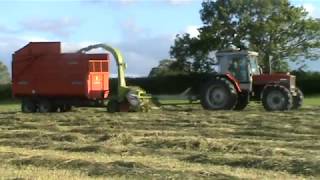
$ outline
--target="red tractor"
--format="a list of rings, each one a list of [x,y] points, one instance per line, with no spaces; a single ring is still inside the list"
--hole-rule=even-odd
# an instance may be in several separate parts
[[[240,110],[244,109],[248,104],[250,99],[258,101],[262,101],[264,108],[269,111],[282,111],[286,110],[297,109],[301,107],[303,102],[303,94],[300,89],[296,85],[296,77],[287,73],[274,73],[264,74],[259,66],[257,61],[258,53],[249,51],[231,49],[217,52],[216,55],[217,60],[216,69],[218,74],[205,83],[201,90],[199,98],[203,108],[211,110],[218,110],[222,109],[231,110],[231,109]]]

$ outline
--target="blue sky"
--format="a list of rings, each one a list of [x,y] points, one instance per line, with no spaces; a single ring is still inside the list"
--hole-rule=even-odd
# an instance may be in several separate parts
[[[30,41],[62,41],[63,52],[71,52],[88,45],[96,43],[107,43],[120,49],[123,53],[128,66],[127,73],[130,75],[147,75],[150,69],[158,64],[159,60],[169,57],[169,50],[176,34],[187,32],[196,35],[197,33],[196,28],[202,24],[199,15],[202,0],[2,0],[0,3],[0,58],[6,65],[10,66],[11,58],[11,54]],[[320,17],[320,1],[314,0],[295,0],[291,2],[298,6],[303,6],[309,11],[311,16],[316,17]],[[320,69],[320,61],[309,64],[311,70],[315,70]],[[116,69],[114,65],[112,67],[112,73],[116,73]]]

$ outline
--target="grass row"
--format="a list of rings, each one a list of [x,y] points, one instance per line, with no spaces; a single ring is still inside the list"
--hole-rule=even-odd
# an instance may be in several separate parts
[[[15,102],[9,101],[0,105],[0,158],[2,162],[0,166],[0,175],[9,179],[19,178],[34,179],[88,179],[94,178],[131,179],[263,179],[316,179],[320,177],[320,152],[320,121],[318,117],[320,113],[319,97],[314,98],[306,98],[305,105],[300,111],[276,112],[265,112],[260,104],[250,104],[248,108],[241,112],[225,111],[205,111],[199,105],[185,106],[166,106],[161,109],[152,111],[148,113],[119,113],[109,114],[102,108],[75,108],[71,113],[25,114],[19,112],[19,105]]]

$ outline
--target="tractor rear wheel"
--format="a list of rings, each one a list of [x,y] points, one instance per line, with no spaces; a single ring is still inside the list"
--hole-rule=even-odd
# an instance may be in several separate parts
[[[301,108],[301,107],[303,103],[304,96],[302,92],[299,88],[296,88],[296,96],[293,96],[293,104],[292,109],[297,109]]]
[[[235,87],[232,82],[224,78],[217,78],[217,79],[210,81],[202,88],[200,100],[201,104],[204,109],[213,110],[232,110],[235,106],[237,103],[237,97],[238,95]]]
[[[34,101],[30,99],[24,99],[22,100],[21,109],[23,113],[32,113],[36,112],[36,105]]]
[[[267,111],[281,111],[290,110],[292,107],[293,100],[292,96],[290,92],[286,87],[279,85],[271,85],[265,87],[262,93],[262,103],[264,107]]]
[[[40,100],[39,105],[39,112],[44,113],[53,112],[54,110],[54,105],[48,100]]]
[[[243,93],[239,94],[237,103],[234,109],[240,111],[240,110],[244,110],[247,106],[249,103],[250,99],[250,95],[247,93]]]
[[[110,100],[107,105],[107,110],[109,113],[113,113],[121,111],[120,110],[120,105],[118,101],[116,100]]]

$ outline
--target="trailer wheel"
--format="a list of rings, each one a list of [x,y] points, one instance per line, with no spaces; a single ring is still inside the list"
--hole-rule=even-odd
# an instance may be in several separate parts
[[[244,110],[247,106],[249,103],[250,99],[250,95],[247,93],[243,93],[239,94],[237,103],[234,109],[240,111],[240,110]]]
[[[297,109],[301,108],[301,107],[303,103],[304,96],[302,92],[299,88],[296,88],[296,96],[293,96],[293,104],[292,109]]]
[[[39,105],[39,112],[44,113],[53,112],[54,108],[52,103],[48,100],[40,100]]]
[[[292,108],[292,104],[293,100],[292,96],[290,92],[286,87],[279,85],[271,85],[265,87],[262,93],[262,103],[264,107],[267,111],[282,111],[289,110]]]
[[[213,110],[230,110],[234,108],[237,103],[237,97],[238,95],[234,85],[229,80],[222,78],[220,79],[216,79],[208,82],[203,88],[201,92],[201,95],[200,100],[201,104],[204,109]]]
[[[71,105],[65,104],[63,106],[62,104],[59,108],[61,113],[62,112],[66,112],[71,111],[72,108]]]
[[[36,106],[35,102],[30,99],[24,99],[22,100],[21,109],[23,113],[32,113],[36,112]]]
[[[117,100],[110,100],[107,105],[107,110],[109,113],[113,113],[121,111],[120,110],[120,106]]]

